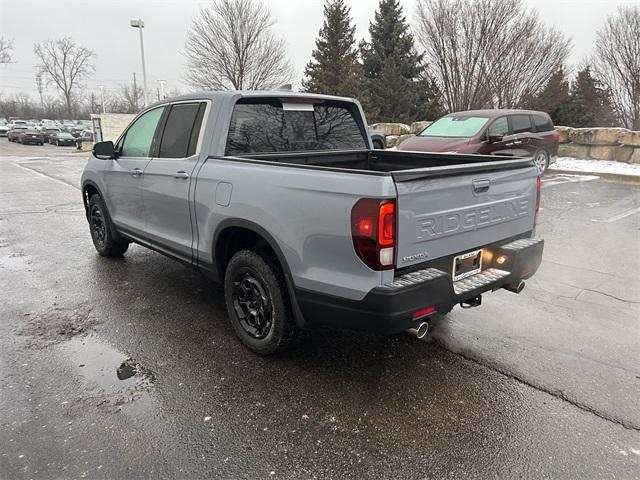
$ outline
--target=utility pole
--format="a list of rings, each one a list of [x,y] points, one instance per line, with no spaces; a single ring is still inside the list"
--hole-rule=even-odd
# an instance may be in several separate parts
[[[147,106],[149,102],[148,101],[147,87],[146,70],[144,52],[143,34],[144,22],[141,18],[136,20],[131,20],[130,23],[131,27],[138,28],[140,36],[140,44],[142,64],[143,81],[145,106]]]
[[[36,83],[40,99],[41,106],[44,108],[44,103],[43,90],[44,90],[42,78],[42,72],[38,72],[36,75]]]
[[[139,110],[138,105],[138,96],[136,78],[136,74],[137,73],[133,72],[133,90],[132,95],[135,108],[137,112]]]
[[[165,87],[166,80],[158,80],[158,81],[160,84],[160,95],[161,99],[162,99],[166,98],[164,93],[165,91],[164,87]]]
[[[103,114],[106,113],[105,108],[104,91],[104,87],[105,86],[101,85],[98,87],[100,88],[101,96],[101,100],[102,112]]]

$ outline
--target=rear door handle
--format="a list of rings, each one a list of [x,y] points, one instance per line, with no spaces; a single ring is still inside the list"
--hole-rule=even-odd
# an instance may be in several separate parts
[[[189,178],[189,174],[184,171],[179,171],[174,174],[174,178],[179,179],[185,179]]]
[[[133,170],[130,170],[131,175],[135,177],[138,177],[142,175],[142,170],[138,168],[134,168]]]

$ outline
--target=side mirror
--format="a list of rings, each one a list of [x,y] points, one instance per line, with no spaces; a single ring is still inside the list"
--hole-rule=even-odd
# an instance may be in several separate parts
[[[490,134],[488,137],[488,141],[492,144],[501,142],[503,139],[503,135],[495,134]]]
[[[115,152],[114,143],[111,141],[105,141],[99,142],[94,144],[92,151],[93,156],[99,159],[107,160],[115,158]]]

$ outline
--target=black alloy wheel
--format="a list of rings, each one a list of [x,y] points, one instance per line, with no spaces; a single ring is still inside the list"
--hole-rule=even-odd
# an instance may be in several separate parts
[[[99,205],[94,203],[91,207],[90,217],[90,221],[91,233],[96,244],[96,246],[104,247],[107,235],[107,227],[103,213]]]
[[[248,267],[243,267],[236,272],[233,281],[234,288],[233,295],[233,306],[240,324],[247,334],[256,339],[261,339],[266,337],[270,332],[272,325],[272,302],[266,288],[262,283],[258,275]]]

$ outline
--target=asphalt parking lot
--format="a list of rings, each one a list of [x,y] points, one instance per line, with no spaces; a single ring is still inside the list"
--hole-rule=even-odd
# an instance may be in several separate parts
[[[69,148],[16,146],[0,141],[0,478],[152,477],[299,478],[638,478],[640,460],[640,187],[582,175],[546,175],[538,233],[546,241],[543,266],[520,295],[502,291],[484,296],[482,308],[454,311],[435,322],[426,343],[405,334],[388,337],[320,328],[306,333],[292,351],[272,359],[254,356],[239,344],[226,317],[221,289],[196,272],[142,247],[132,246],[122,260],[107,260],[95,254],[84,217],[78,184],[85,156],[68,154]]]

